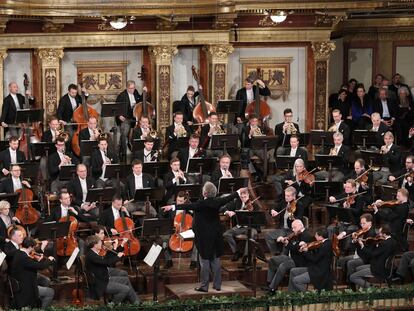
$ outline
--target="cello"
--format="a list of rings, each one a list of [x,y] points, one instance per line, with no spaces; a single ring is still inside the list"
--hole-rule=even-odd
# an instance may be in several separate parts
[[[171,250],[175,252],[182,253],[188,252],[192,249],[194,244],[193,240],[184,240],[179,234],[183,232],[191,229],[193,220],[192,216],[188,214],[184,209],[182,213],[176,214],[174,218],[174,223],[175,233],[171,235],[169,242],[169,246]],[[185,203],[188,203],[188,194],[186,194],[186,199]]]
[[[75,249],[78,245],[76,238],[74,236],[78,228],[78,223],[77,219],[73,216],[69,215],[69,211],[67,217],[61,217],[58,222],[70,222],[69,230],[67,236],[58,238],[56,239],[56,243],[57,255],[63,257],[71,256],[71,255]]]
[[[125,256],[132,256],[138,254],[140,250],[140,243],[138,239],[134,236],[133,231],[135,230],[133,221],[130,217],[125,217],[124,213],[120,211],[120,216],[114,223],[115,228],[118,232],[121,238],[127,238],[128,240],[124,247],[124,251]]]
[[[203,92],[200,88],[199,91],[199,101],[198,103],[195,107],[193,111],[193,117],[197,124],[198,123],[203,123],[208,122],[208,117],[210,112],[216,112],[216,108],[210,103],[206,102],[204,96]],[[194,80],[198,83],[196,84],[201,85],[199,76],[194,65],[192,67],[192,73]]]
[[[271,117],[271,109],[267,102],[265,101],[260,100],[259,83],[258,85],[257,80],[261,79],[261,69],[257,67],[256,76],[256,80],[255,82],[256,86],[255,91],[255,98],[252,102],[248,104],[245,110],[245,117],[248,118],[252,115],[254,115],[258,117],[261,123],[267,126],[267,122]]]
[[[137,125],[135,126],[139,126],[138,121],[140,120],[141,116],[147,116],[151,119],[149,120],[155,119],[155,115],[156,117],[154,106],[149,102],[147,102],[147,92],[143,90],[142,95],[142,102],[137,103],[134,108],[133,113],[134,116],[137,121]],[[140,74],[138,72],[138,77],[142,80],[143,84],[143,88],[145,87],[146,71],[145,67],[146,66],[142,65]]]
[[[72,139],[71,144],[74,155],[80,156],[80,146],[79,135],[81,130],[87,127],[87,124],[90,117],[94,117],[98,120],[99,116],[98,112],[93,108],[89,106],[86,102],[86,98],[84,93],[81,89],[83,86],[81,75],[81,73],[79,73],[78,77],[80,89],[79,88],[78,92],[82,99],[82,102],[80,106],[76,108],[76,109],[73,113],[73,120],[77,125],[77,129],[74,133]]]
[[[20,220],[21,224],[26,225],[30,225],[36,223],[39,219],[39,215],[37,211],[31,204],[33,200],[33,194],[32,190],[28,188],[22,183],[22,189],[19,189],[15,192],[19,194],[18,207],[14,215]]]

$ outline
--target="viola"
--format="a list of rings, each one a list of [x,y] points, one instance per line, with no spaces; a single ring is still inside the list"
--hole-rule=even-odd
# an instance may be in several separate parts
[[[78,245],[77,241],[75,237],[75,234],[78,228],[78,222],[76,218],[68,213],[69,214],[65,217],[60,218],[58,222],[70,222],[69,230],[67,236],[59,238],[56,239],[56,243],[57,255],[63,257],[71,256],[73,252]]]
[[[81,130],[87,127],[87,124],[90,117],[94,117],[98,120],[99,116],[98,112],[87,104],[85,94],[80,90],[83,86],[82,82],[78,85],[80,86],[79,93],[82,99],[82,102],[80,106],[76,108],[76,109],[73,113],[73,118],[74,122],[78,124],[76,130],[73,135],[71,143],[73,153],[80,157],[80,146],[79,135]],[[81,81],[81,73],[79,73],[78,80]]]
[[[391,200],[389,201],[384,201],[376,204],[374,203],[370,205],[367,206],[368,209],[373,209],[375,205],[378,208],[382,207],[391,208],[395,206],[400,204],[401,203],[397,200]]]
[[[36,223],[39,219],[39,214],[35,208],[30,204],[33,200],[33,194],[32,190],[22,185],[22,189],[17,190],[16,193],[19,193],[18,206],[15,215],[20,221],[24,225],[30,225]]]
[[[201,123],[205,123],[208,119],[209,113],[214,112],[216,112],[216,108],[212,104],[207,102],[204,97],[203,90],[199,89],[198,103],[195,107],[193,111],[193,117],[196,122]],[[200,79],[198,74],[194,65],[192,67],[192,72],[194,79],[197,83],[199,85],[201,85]]]
[[[175,233],[171,235],[169,242],[169,246],[171,250],[175,252],[182,253],[189,252],[193,247],[194,242],[191,240],[184,240],[179,234],[192,228],[193,217],[184,210],[182,212],[175,215],[174,219],[174,223]],[[186,203],[188,203],[188,197],[187,195]]]
[[[119,233],[120,238],[127,238],[128,242],[124,246],[124,254],[127,256],[132,256],[138,254],[140,250],[140,243],[138,239],[134,236],[133,232],[135,229],[133,220],[130,218],[125,216],[123,212],[120,212],[120,216],[114,223],[115,228]]]
[[[358,238],[370,230],[370,228],[368,227],[366,228],[362,228],[356,231],[351,234],[353,238],[353,239],[357,239]]]
[[[367,244],[372,243],[378,243],[383,241],[387,238],[379,236],[378,236],[374,237],[367,237],[366,239],[362,239],[363,242]]]
[[[137,121],[139,121],[141,117],[142,116],[146,116],[150,118],[150,121],[154,119],[156,115],[154,106],[151,103],[147,102],[147,92],[143,90],[142,97],[142,102],[137,103],[134,108],[133,113],[133,114]],[[143,87],[145,87],[146,71],[145,67],[146,66],[142,65],[140,74],[139,72],[138,77],[142,80],[143,84]],[[136,126],[139,126],[138,122]]]
[[[267,124],[267,120],[271,117],[271,109],[269,105],[268,105],[266,101],[261,101],[260,99],[259,86],[256,82],[255,95],[255,100],[248,104],[245,110],[245,115],[247,119],[252,115],[256,115],[259,119],[261,123],[263,123]],[[262,78],[261,77],[261,68],[257,68],[257,70],[256,74],[257,80]]]

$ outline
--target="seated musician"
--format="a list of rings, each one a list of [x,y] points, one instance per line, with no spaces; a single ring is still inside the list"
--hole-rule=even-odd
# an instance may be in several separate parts
[[[171,171],[168,172],[164,177],[164,183],[166,191],[165,197],[165,201],[167,202],[171,202],[175,196],[176,186],[180,184],[184,184],[188,183],[188,180],[186,175],[180,168],[180,161],[178,158],[174,158],[170,160],[170,165]]]
[[[189,167],[189,163],[191,158],[204,158],[206,155],[206,150],[199,147],[200,139],[197,134],[192,134],[189,139],[189,143],[188,147],[182,148],[178,152],[177,156],[180,160],[180,167],[185,168],[185,172],[188,173]],[[189,183],[199,183],[199,172],[193,173],[195,172],[189,174]],[[205,172],[203,180],[207,178],[206,174],[209,172]]]
[[[279,216],[279,229],[272,229],[268,230],[265,234],[265,240],[268,247],[272,255],[276,255],[276,254],[280,249],[276,242],[277,238],[281,236],[286,236],[292,232],[291,227],[293,220],[298,219],[302,219],[304,213],[304,209],[301,203],[301,200],[296,200],[297,193],[295,187],[290,186],[285,189],[284,194],[284,201],[279,204],[278,205],[277,209],[271,209],[270,213],[273,218]],[[296,209],[293,211],[291,208],[295,205]]]
[[[50,256],[46,258],[41,254],[37,259],[31,258],[31,253],[35,251],[36,242],[32,237],[27,237],[22,241],[20,250],[17,250],[13,257],[11,268],[9,270],[10,277],[17,281],[19,290],[14,292],[14,303],[16,308],[30,307],[34,308],[41,307],[43,310],[50,306],[54,296],[54,292],[53,288],[41,286],[38,282],[38,270],[45,269],[52,265],[55,259]],[[39,307],[39,300],[41,301],[41,305]]]
[[[219,182],[221,178],[231,178],[235,177],[234,173],[230,169],[231,160],[231,156],[227,154],[223,154],[219,159],[219,167],[211,173],[211,177],[210,181],[218,188],[219,186]]]
[[[154,149],[155,140],[154,139],[150,137],[146,137],[144,143],[144,147],[142,150],[138,150],[134,152],[133,159],[139,160],[143,163],[152,162],[156,162],[160,160],[161,156],[158,151]]]
[[[333,156],[337,156],[341,159],[341,163],[337,167],[333,167],[331,173],[332,181],[336,182],[340,182],[344,180],[344,176],[348,175],[349,173],[348,165],[350,152],[350,148],[343,144],[343,134],[339,132],[335,132],[333,135],[333,139],[334,145],[330,150],[328,155]],[[328,180],[329,176],[329,172],[325,170],[326,171],[321,171],[314,173],[318,180]]]
[[[373,176],[372,171],[368,173],[365,167],[365,161],[360,158],[355,160],[354,165],[354,170],[349,174],[347,179],[353,179],[356,183],[356,193],[367,192],[362,195],[365,200],[366,204],[370,204],[372,201]],[[367,178],[367,181],[364,179]]]
[[[94,141],[98,140],[98,139],[101,134],[97,128],[98,122],[97,118],[92,116],[88,120],[88,125],[85,129],[80,130],[78,138],[79,138],[79,146],[81,147],[81,141]],[[82,163],[83,163],[89,166],[90,158],[90,154],[88,154],[81,148],[80,153],[82,159]]]
[[[259,211],[259,206],[254,202],[252,202],[248,191],[244,191],[240,193],[240,197],[237,197],[232,201],[226,204],[222,209],[225,215],[229,216],[233,223],[233,227],[224,232],[223,238],[229,245],[233,255],[231,261],[237,261],[242,255],[247,256],[248,246],[247,248],[248,240],[246,242],[244,253],[240,252],[237,248],[237,244],[234,238],[238,235],[247,234],[248,230],[247,226],[241,226],[237,224],[236,216],[236,211]],[[257,232],[256,228],[251,228],[251,238],[255,239],[257,235]]]
[[[364,239],[357,239],[362,253],[370,258],[369,264],[360,267],[357,271],[350,275],[350,282],[361,288],[365,288],[370,287],[370,283],[367,280],[367,278],[374,277],[380,280],[386,280],[390,272],[386,268],[386,264],[388,259],[395,255],[397,248],[397,243],[391,235],[391,229],[387,224],[383,224],[380,229],[377,237],[378,241],[371,242],[375,246],[371,248],[366,247],[370,240],[364,241]]]
[[[236,100],[242,100],[243,103],[238,112],[236,116],[242,120],[245,118],[245,113],[247,105],[255,100],[256,93],[256,88],[259,87],[259,95],[264,96],[271,96],[271,91],[262,80],[258,79],[254,81],[250,78],[246,78],[244,82],[245,86],[237,91],[236,96]],[[253,84],[257,82],[258,86]]]
[[[78,162],[77,158],[71,153],[66,152],[66,143],[64,137],[57,137],[55,144],[57,151],[49,156],[48,163],[48,170],[51,182],[51,192],[57,192],[67,183],[59,178],[61,167],[66,165],[77,164]]]
[[[398,264],[397,270],[394,272],[389,280],[389,282],[397,282],[402,283],[406,278],[409,274],[410,271],[412,276],[414,276],[414,251],[405,251],[402,255]],[[414,222],[411,218],[406,220],[407,225],[411,225],[414,224]]]
[[[0,202],[0,249],[2,249],[8,237],[7,233],[7,229],[14,223],[20,223],[20,220],[16,217],[15,217],[13,213],[10,209],[10,204],[8,201],[2,200]]]
[[[400,147],[394,144],[394,135],[389,131],[384,134],[384,141],[385,145],[381,146],[380,152],[383,156],[383,162],[384,164],[380,171],[374,173],[374,180],[381,184],[385,184],[387,181],[389,176],[392,175],[396,176],[401,169],[401,165],[402,155]]]
[[[110,164],[114,164],[118,163],[118,156],[112,151],[108,149],[108,142],[106,138],[102,137],[98,141],[98,149],[94,150],[91,155],[91,170],[92,176],[96,181],[96,187],[100,188],[104,188],[106,186],[116,187],[117,183],[116,178],[106,178],[105,175],[106,166]]]
[[[316,229],[315,238],[320,246],[312,252],[307,247],[313,242],[300,245],[299,252],[302,252],[302,255],[307,264],[306,267],[297,267],[290,270],[289,284],[288,291],[306,291],[308,283],[311,283],[316,290],[332,290],[333,286],[332,269],[332,261],[333,257],[332,246],[332,242],[328,238],[328,232],[325,228],[321,228],[317,230]]]
[[[372,125],[369,125],[367,129],[369,131],[376,132],[377,134],[377,139],[378,143],[377,144],[379,148],[382,144],[384,135],[388,130],[389,132],[389,127],[384,123],[381,121],[381,117],[379,113],[375,112],[371,115],[371,117]]]
[[[19,146],[19,138],[15,136],[10,136],[8,140],[9,142],[9,148],[6,149],[0,152],[0,167],[2,172],[4,176],[8,175],[11,164],[21,163],[26,161],[26,159],[25,155],[22,151],[18,150]]]
[[[150,138],[151,127],[150,120],[148,116],[142,115],[139,121],[139,125],[134,128],[133,131],[131,139],[131,144],[133,140],[143,140],[149,138]]]
[[[292,268],[299,267],[306,267],[307,263],[304,257],[299,251],[300,246],[302,242],[308,243],[314,240],[313,236],[309,232],[304,226],[301,220],[297,219],[292,222],[292,232],[290,235],[282,237],[278,237],[277,242],[282,243],[287,253],[271,257],[268,262],[268,266],[267,281],[268,285],[265,290],[273,294],[277,289],[284,277]]]
[[[397,192],[396,202],[394,201],[390,202],[396,205],[386,205],[387,202],[380,200],[375,201],[372,206],[374,211],[375,216],[378,216],[382,221],[382,223],[386,223],[390,226],[392,235],[398,243],[398,249],[402,251],[408,251],[408,245],[407,238],[404,232],[404,229],[408,215],[409,211],[408,195],[408,189],[400,188]]]
[[[391,182],[398,181],[398,188],[403,188],[407,189],[409,193],[409,197],[410,205],[412,205],[414,201],[414,184],[412,175],[414,175],[414,156],[412,155],[408,155],[405,160],[405,168],[404,168],[395,174],[396,175],[392,174],[387,178]]]
[[[172,267],[173,265],[172,257],[171,253],[173,250],[168,247],[167,246],[164,250],[165,263],[164,268],[164,269],[168,269]],[[193,243],[193,247],[191,252],[191,256],[190,269],[193,269],[192,270],[197,268],[197,260],[198,254],[196,246]],[[178,206],[183,204],[188,203],[188,195],[184,191],[180,191],[177,195],[175,205]],[[168,211],[168,218],[174,219],[176,215],[177,215],[183,211],[177,210],[172,210]],[[170,239],[170,236],[167,236],[167,239],[164,240],[165,244],[167,244],[169,239]],[[167,212],[162,213],[165,215],[166,213]]]
[[[179,148],[177,144],[177,139],[181,137],[190,137],[191,131],[188,125],[183,123],[183,113],[179,111],[174,113],[174,123],[170,126],[166,128],[166,137],[165,139],[168,144],[168,158],[171,159],[176,156]]]
[[[123,216],[130,217],[130,215],[127,209],[123,204],[123,202],[122,197],[118,196],[119,195],[115,195],[112,199],[112,203],[110,208],[106,208],[102,213],[101,217],[99,219],[98,223],[106,228],[106,229],[111,235],[115,235],[119,233],[118,232],[115,228],[114,224],[116,220],[120,218],[122,213]]]
[[[219,157],[223,154],[223,150],[211,150],[212,135],[217,135],[224,134],[225,131],[221,124],[219,120],[218,114],[215,112],[210,112],[208,118],[208,124],[203,125],[201,129],[200,138],[200,143],[201,143],[200,147],[206,150],[207,157]]]
[[[93,235],[88,237],[86,241],[87,250],[86,253],[86,269],[92,293],[98,298],[99,298],[105,293],[113,296],[113,302],[118,303],[127,302],[134,304],[138,304],[139,300],[131,284],[128,276],[112,276],[107,268],[110,267],[118,261],[120,261],[125,254],[122,252],[114,253],[108,251],[104,257],[99,255],[102,247],[102,240],[97,236]]]
[[[342,115],[339,109],[334,109],[332,112],[332,117],[334,121],[333,124],[329,127],[328,131],[331,132],[338,132],[342,134],[343,136],[343,140],[344,144],[349,145],[350,143],[350,139],[351,131],[349,127],[346,123],[342,118]]]
[[[57,117],[52,117],[49,122],[49,128],[48,130],[43,132],[42,138],[42,142],[45,142],[54,143],[61,132],[59,120]]]
[[[363,238],[365,239],[369,237],[371,238],[376,236],[375,229],[373,225],[373,218],[371,214],[363,214],[360,218],[360,229],[355,226],[350,226],[339,233],[337,237],[339,241],[344,240],[344,244],[340,242],[340,248],[343,250],[353,251],[355,254],[340,257],[338,261],[338,266],[342,267],[342,271],[346,271],[347,281],[349,281],[349,277],[356,271],[358,267],[369,263],[370,257],[363,253],[362,254],[360,246],[357,242],[357,238]],[[352,247],[346,245],[346,243],[350,244],[352,241]],[[372,248],[373,244],[366,246]],[[347,239],[345,238],[350,237]]]
[[[12,194],[19,190],[23,188],[23,186],[28,187],[26,188],[31,188],[31,186],[27,180],[23,180],[21,176],[21,170],[20,166],[16,164],[12,164],[10,168],[10,173],[11,173],[10,177],[7,178],[2,181],[0,185],[0,192],[5,193]]]
[[[140,160],[133,160],[131,164],[132,168],[132,174],[128,175],[126,179],[126,195],[129,201],[125,205],[127,209],[130,213],[137,211],[142,211],[146,213],[145,206],[144,202],[134,202],[135,191],[139,189],[148,188],[155,188],[154,178],[149,174],[142,172],[143,165]],[[148,212],[150,217],[156,217],[157,213],[155,209],[150,204]]]
[[[274,130],[274,134],[279,137],[278,148],[276,152],[276,154],[283,154],[285,151],[282,145],[286,135],[296,135],[300,133],[299,126],[298,124],[293,122],[293,114],[292,109],[288,108],[286,108],[283,113],[284,117],[284,121],[276,125]]]
[[[95,202],[87,202],[86,200],[89,190],[95,187],[95,181],[92,177],[88,177],[88,172],[86,164],[78,164],[76,168],[76,172],[77,176],[70,180],[67,185],[67,189],[69,193],[73,196],[73,203],[81,209],[90,214],[97,217],[99,212],[96,206]]]
[[[17,110],[23,109],[25,104],[25,98],[22,94],[18,93],[19,89],[16,82],[10,82],[8,86],[9,91],[9,95],[4,98],[0,120],[1,126],[5,128],[5,138],[12,136],[20,137],[19,128],[15,127],[9,127],[9,125],[15,125]],[[29,105],[34,104],[34,98],[30,96],[30,90],[27,90],[25,93],[29,100]]]

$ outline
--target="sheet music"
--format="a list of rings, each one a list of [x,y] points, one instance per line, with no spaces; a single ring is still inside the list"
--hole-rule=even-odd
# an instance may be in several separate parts
[[[4,252],[0,252],[0,266],[1,266],[3,262],[6,257],[6,254]]]
[[[162,250],[162,247],[159,245],[154,243],[146,256],[144,260],[145,263],[151,267],[152,267]]]
[[[71,270],[70,269],[74,262],[80,250],[79,251],[79,247],[76,247],[67,262],[66,265],[67,270]]]
[[[189,230],[181,232],[179,235],[185,240],[192,239],[194,239],[195,235],[193,230],[191,229],[189,229]]]

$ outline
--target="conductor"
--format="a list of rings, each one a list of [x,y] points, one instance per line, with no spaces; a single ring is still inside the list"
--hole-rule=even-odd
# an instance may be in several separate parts
[[[193,203],[178,205],[168,205],[161,208],[165,211],[176,210],[194,210],[194,220],[193,229],[195,233],[195,243],[200,255],[201,277],[201,284],[195,290],[201,292],[208,292],[210,271],[213,277],[213,288],[217,291],[221,291],[221,268],[220,257],[223,253],[223,241],[219,215],[220,208],[238,196],[240,196],[240,192],[248,190],[243,188],[232,194],[225,197],[216,198],[217,190],[216,186],[210,182],[206,182],[202,188],[203,199]]]

